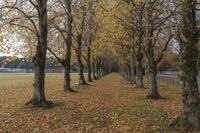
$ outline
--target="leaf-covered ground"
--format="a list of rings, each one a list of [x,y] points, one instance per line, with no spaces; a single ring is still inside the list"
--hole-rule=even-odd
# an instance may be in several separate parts
[[[181,110],[180,94],[179,90],[173,86],[159,83],[159,90],[161,94],[166,99],[156,100],[150,100],[145,97],[148,93],[148,89],[141,89],[134,86],[117,74],[111,74],[100,80],[94,82],[87,86],[81,86],[78,93],[67,93],[62,90],[63,82],[63,78],[62,74],[47,74],[46,79],[46,95],[48,100],[52,100],[56,105],[52,108],[48,109],[44,109],[28,108],[23,105],[25,103],[31,98],[32,90],[33,74],[0,74],[0,132],[17,133],[27,133],[32,132],[37,133],[41,133],[45,132],[50,133],[98,133],[96,132],[105,133],[168,133],[181,132],[181,129],[172,129],[168,126],[171,120],[175,119],[179,114]],[[77,76],[75,73],[71,78],[74,85],[77,80]],[[77,85],[75,89],[79,89]]]

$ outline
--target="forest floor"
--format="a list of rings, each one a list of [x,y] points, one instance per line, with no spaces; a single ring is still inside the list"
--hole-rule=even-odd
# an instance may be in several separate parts
[[[146,98],[148,91],[147,87],[143,88],[137,88],[117,74],[111,74],[104,77],[100,80],[93,82],[88,86],[80,86],[78,93],[67,93],[62,90],[63,82],[62,74],[47,74],[46,79],[46,95],[48,100],[52,100],[55,104],[55,106],[48,109],[28,108],[23,105],[31,98],[32,90],[33,75],[29,74],[11,74],[1,75],[0,76],[0,132],[11,133],[27,133],[31,132],[38,133],[84,133],[172,133],[176,132],[179,133],[183,130],[169,127],[169,123],[178,116],[180,115],[181,109],[180,91],[177,87],[159,82],[159,92],[165,98],[158,100],[151,100]],[[77,74],[72,76],[73,80],[73,85],[77,80]]]

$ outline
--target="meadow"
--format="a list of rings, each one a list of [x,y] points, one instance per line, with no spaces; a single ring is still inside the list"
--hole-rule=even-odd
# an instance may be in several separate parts
[[[159,90],[164,99],[156,100],[151,100],[144,97],[148,94],[147,83],[145,80],[145,88],[137,88],[124,79],[118,74],[111,74],[104,77],[100,80],[93,82],[88,86],[81,86],[80,88],[74,83],[78,82],[78,74],[72,74],[72,84],[74,89],[79,91],[76,93],[67,93],[63,91],[63,74],[46,74],[46,98],[54,102],[55,106],[47,109],[43,108],[29,108],[23,105],[31,98],[33,89],[32,87],[33,81],[33,74],[2,74],[1,72],[0,77],[0,132],[5,133],[9,133],[13,132],[20,133],[27,133],[31,132],[38,133],[44,132],[51,133],[98,133],[96,132],[105,133],[172,133],[176,132],[179,133],[183,131],[181,128],[175,128],[169,127],[170,122],[178,117],[181,111],[181,105],[180,92],[178,87],[159,82]]]

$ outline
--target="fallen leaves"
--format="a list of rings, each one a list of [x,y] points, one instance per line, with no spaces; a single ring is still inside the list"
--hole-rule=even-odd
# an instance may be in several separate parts
[[[31,89],[32,75],[15,75],[14,78],[8,76],[6,80],[2,80],[3,83],[0,90],[1,101],[0,110],[0,132],[14,132],[27,133],[32,132],[39,133],[37,132],[60,133],[64,132],[71,133],[128,133],[159,132],[171,132],[167,126],[171,120],[179,115],[180,107],[180,98],[175,96],[180,92],[172,90],[169,88],[159,90],[164,97],[169,97],[169,99],[159,100],[150,100],[145,98],[145,97],[149,89],[139,89],[130,84],[117,74],[112,74],[105,77],[101,80],[95,81],[88,86],[80,89],[80,92],[75,94],[65,93],[62,89],[62,81],[63,75],[59,74],[55,76],[48,74],[46,84],[47,99],[53,100],[56,104],[55,108],[47,109],[38,109],[22,108],[23,104],[31,98],[32,91]],[[73,83],[76,83],[78,78],[77,75],[73,75]],[[172,132],[176,132],[180,132],[177,129]],[[17,80],[13,81],[17,76]],[[25,83],[21,84],[23,80]],[[0,79],[2,79],[1,75]]]

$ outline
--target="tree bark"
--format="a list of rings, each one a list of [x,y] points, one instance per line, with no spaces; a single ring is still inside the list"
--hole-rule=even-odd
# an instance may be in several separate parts
[[[33,62],[35,69],[34,83],[33,87],[34,86],[33,96],[31,101],[26,104],[32,104],[34,106],[45,106],[46,102],[45,93],[44,88],[45,90],[45,68],[44,61],[45,59],[40,57],[36,57],[36,54],[35,56],[35,60],[34,58]]]
[[[89,45],[87,48],[87,60],[88,74],[88,81],[91,82],[92,82],[92,71],[91,58],[91,49]]]
[[[129,63],[127,67],[128,69],[128,80],[132,82],[132,77],[131,74],[132,76],[131,68],[131,64]]]
[[[70,83],[70,73],[68,71],[70,70],[66,67],[65,66],[64,75],[64,90],[66,91],[70,91],[71,88]]]
[[[97,76],[96,74],[98,80],[99,78],[100,80],[100,60],[101,59],[97,58],[96,65],[96,70]]]
[[[150,39],[148,43],[147,50],[145,52],[147,58],[148,68],[148,72],[149,88],[149,95],[148,93],[147,97],[153,99],[157,99],[161,97],[158,92],[157,81],[157,63],[155,62],[154,55],[154,45],[151,39]],[[150,36],[153,36],[153,32],[150,32]]]
[[[183,126],[187,128],[192,127],[198,130],[200,130],[200,97],[198,87],[197,77],[198,73],[197,67],[198,53],[199,55],[198,44],[198,40],[199,36],[198,35],[198,31],[196,21],[196,15],[195,11],[196,7],[196,0],[183,0],[182,7],[182,15],[181,26],[180,24],[181,29],[179,37],[180,45],[181,64],[180,68],[181,70],[180,77],[182,93],[183,113]]]
[[[77,60],[79,67],[79,83],[82,84],[87,84],[87,83],[84,76],[84,67],[82,61],[82,35],[78,35],[77,39],[78,41],[77,56]]]
[[[131,67],[130,65],[131,69],[131,80],[133,84],[136,84],[136,77],[135,79],[136,73],[135,69],[134,56],[133,51],[131,51],[130,58],[130,63]]]
[[[132,74],[132,83],[135,84],[136,84],[136,66],[133,62],[132,67],[132,72],[131,70]]]
[[[155,99],[160,98],[160,96],[158,92],[157,85],[157,75],[156,68],[152,66],[148,66],[148,72],[149,86],[149,94],[146,96],[149,98]]]
[[[70,0],[66,0],[64,1],[68,12],[67,17],[68,18],[67,23],[68,21],[67,28],[67,37],[65,39],[65,43],[67,50],[66,49],[65,59],[65,63],[63,64],[67,64],[63,67],[65,67],[64,78],[64,90],[67,91],[74,92],[71,87],[70,83],[71,79],[70,78],[71,62],[71,55],[72,39],[72,28],[73,18],[71,14],[72,12],[71,8],[72,4]]]
[[[65,67],[64,74],[64,91],[69,92],[77,92],[75,91],[71,88],[70,81],[71,81],[70,76],[70,69],[67,67]]]
[[[160,96],[158,92],[157,83],[157,72],[156,63],[155,63],[153,54],[154,54],[153,48],[151,48],[152,41],[150,39],[148,50],[146,55],[147,55],[148,71],[149,88],[149,94],[146,96],[149,98],[155,99],[160,98]]]
[[[93,57],[92,66],[93,78],[95,80],[97,80],[96,73],[95,60]]]
[[[71,40],[66,41],[69,42],[65,45],[67,45],[67,51],[65,59],[65,63],[66,65],[64,67],[65,71],[64,69],[64,90],[67,91],[72,91],[70,83],[71,79],[70,78],[71,62]]]
[[[29,104],[33,106],[42,107],[44,107],[52,105],[52,102],[47,102],[45,96],[45,65],[47,46],[47,37],[48,31],[47,12],[47,0],[37,0],[38,13],[39,23],[39,28],[38,32],[39,32],[37,37],[38,41],[36,48],[36,53],[34,57],[33,58],[33,63],[35,68],[34,85],[33,97],[32,98],[27,104],[26,102],[27,106]]]
[[[143,64],[142,66],[143,53],[139,52],[137,55],[136,60],[137,58],[137,73],[136,71],[137,79],[136,86],[140,88],[143,88],[144,87],[143,80]]]
[[[96,65],[96,74],[97,80],[100,79],[99,75],[99,71],[98,62]]]
[[[87,1],[89,2],[88,5],[89,6],[88,9],[88,14],[89,12],[88,19],[88,23],[87,21],[88,25],[88,30],[89,28],[88,32],[89,32],[88,34],[89,38],[88,38],[87,53],[87,59],[88,75],[88,81],[91,82],[92,82],[92,70],[91,55],[92,51],[91,48],[92,44],[94,37],[93,39],[93,34],[94,34],[92,30],[93,30],[93,25],[94,21],[93,16],[94,16],[93,11],[93,7],[94,1],[92,0]]]

